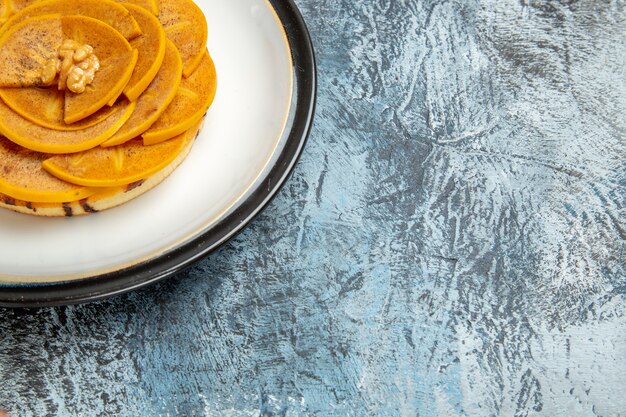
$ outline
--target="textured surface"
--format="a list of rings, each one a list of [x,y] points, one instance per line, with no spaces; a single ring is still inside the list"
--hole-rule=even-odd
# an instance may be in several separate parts
[[[150,289],[97,304],[37,311],[0,311],[0,405],[18,416],[311,416],[626,416],[626,287],[624,269],[625,215],[626,3],[622,1],[522,1],[298,0],[316,43],[321,87],[316,124],[299,167],[276,200],[243,234],[187,273]]]

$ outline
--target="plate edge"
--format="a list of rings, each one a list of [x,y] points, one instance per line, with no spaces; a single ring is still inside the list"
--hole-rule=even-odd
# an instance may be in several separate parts
[[[239,207],[211,228],[211,235],[220,236],[213,242],[206,232],[181,246],[161,256],[118,271],[72,281],[26,285],[20,284],[15,285],[7,284],[0,285],[0,307],[21,308],[45,307],[76,304],[96,301],[133,291],[150,285],[184,271],[216,250],[238,234],[266,207],[282,188],[292,173],[301,155],[309,136],[315,115],[317,88],[317,71],[314,47],[306,24],[299,10],[293,0],[266,0],[279,18],[289,42],[295,74],[294,83],[297,92],[295,115],[292,126],[285,126],[290,129],[286,145],[265,179]]]

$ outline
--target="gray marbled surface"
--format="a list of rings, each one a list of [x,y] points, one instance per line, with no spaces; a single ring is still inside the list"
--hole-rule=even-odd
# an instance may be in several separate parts
[[[624,272],[626,152],[626,3],[622,1],[459,0],[441,1],[381,0],[298,0],[318,49],[319,101],[316,124],[299,166],[277,199],[243,234],[185,274],[149,289],[96,304],[34,311],[0,310],[0,406],[19,416],[599,416],[626,416],[626,285]]]

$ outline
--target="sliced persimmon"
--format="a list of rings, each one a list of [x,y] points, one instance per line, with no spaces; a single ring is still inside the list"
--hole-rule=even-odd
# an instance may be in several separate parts
[[[14,142],[28,149],[40,152],[58,154],[78,152],[93,148],[110,138],[128,119],[135,108],[135,104],[126,100],[122,100],[114,105],[120,107],[111,115],[98,124],[80,130],[60,131],[47,128],[35,124],[12,111],[4,102],[0,101],[0,132]]]
[[[22,9],[27,7],[35,3],[40,0],[0,0],[0,24],[5,22]]]
[[[75,185],[58,179],[42,169],[42,162],[50,157],[48,155],[32,151],[15,144],[4,137],[0,137],[0,193],[4,194],[13,198],[31,202],[50,203],[60,203],[80,200],[96,193],[95,189]]]
[[[187,130],[202,118],[212,103],[215,96],[217,85],[217,79],[215,67],[209,53],[205,51],[204,59],[198,68],[189,78],[183,79],[172,102],[154,124],[142,135],[145,145],[153,145],[167,140]]]
[[[92,187],[114,187],[129,184],[146,178],[162,170],[175,160],[189,142],[195,139],[195,129],[190,129],[172,139],[153,146],[144,146],[139,138],[114,147],[105,148],[99,147],[73,155],[59,155],[53,156],[43,162],[43,168],[56,177],[74,184]]]
[[[80,130],[94,125],[99,123],[121,108],[119,106],[105,106],[92,115],[73,124],[66,124],[64,121],[64,102],[65,92],[59,91],[57,87],[42,88],[33,87],[29,88],[0,88],[0,98],[14,111],[28,120],[43,127],[55,130]]]
[[[41,0],[5,0],[2,2],[9,3],[9,8],[12,15],[18,12],[23,9],[32,5]]]
[[[113,103],[121,93],[131,76],[137,60],[137,53],[120,33],[101,21],[86,16],[69,16],[50,15],[33,17],[24,21],[15,26],[0,37],[0,87],[36,87],[42,85],[41,73],[48,60],[56,58],[59,45],[68,38],[82,44],[91,45],[100,62],[100,69],[97,73],[94,80],[82,94],[75,94],[68,90],[65,92],[64,122],[73,123],[91,115],[108,103]]]
[[[91,115],[107,104],[112,105],[127,85],[136,64],[138,56],[138,51],[132,48],[125,38],[112,28],[99,20],[82,16],[62,16],[64,39],[71,39],[81,44],[87,44],[93,46],[93,52],[98,58],[100,62],[100,69],[96,74],[93,82],[83,93],[79,94],[66,90],[65,100],[64,119],[66,123],[73,123]]]
[[[12,5],[12,9],[15,13],[16,12],[22,9],[40,1],[42,0],[8,0]]]
[[[57,49],[63,40],[63,21],[59,15],[35,17],[17,24],[0,36],[0,87],[29,87],[42,85],[41,75],[46,62],[51,59],[56,58],[58,53]]]
[[[152,81],[160,68],[164,58],[167,38],[163,29],[158,19],[152,14],[142,7],[130,4],[124,4],[139,25],[143,34],[130,42],[132,48],[138,49],[138,60],[131,77],[130,80],[124,90],[124,94],[129,100],[134,101],[139,97]]]
[[[147,10],[151,13],[156,16],[158,16],[159,11],[156,2],[156,0],[115,0],[115,1],[139,6]]]
[[[7,21],[5,26],[0,29],[0,34],[25,20],[33,17],[53,14],[66,15],[80,15],[94,18],[100,20],[109,25],[119,32],[128,40],[133,39],[141,34],[141,30],[138,24],[130,14],[126,8],[114,1],[110,0],[45,0],[43,1],[38,1],[21,10]]]
[[[142,95],[137,100],[135,110],[128,121],[124,124],[120,130],[102,145],[106,147],[118,145],[126,142],[140,135],[151,127],[165,110],[174,98],[181,81],[182,67],[182,62],[179,54],[176,48],[171,41],[167,40],[167,44],[165,56],[161,68],[152,82]]]
[[[155,187],[168,177],[185,159],[193,146],[194,141],[190,140],[173,161],[156,173],[144,179],[117,187],[102,187],[94,188],[97,192],[89,197],[74,201],[59,203],[42,203],[26,201],[7,196],[0,193],[0,206],[17,212],[40,216],[68,217],[89,214],[109,209],[118,206],[138,197]],[[185,134],[195,137],[202,123],[198,123]]]
[[[159,11],[159,18],[169,39],[172,40],[179,50],[183,61],[183,75],[188,78],[201,63],[206,49],[208,32],[207,23],[206,19],[201,9],[191,0],[157,0]]]
[[[0,25],[4,25],[5,22],[10,18],[11,14],[11,9],[8,0],[0,0]]]

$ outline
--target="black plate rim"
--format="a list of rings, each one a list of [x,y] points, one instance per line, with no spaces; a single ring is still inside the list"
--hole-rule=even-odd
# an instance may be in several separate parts
[[[48,284],[38,284],[0,285],[0,307],[19,308],[45,307],[76,304],[96,301],[133,291],[150,285],[181,272],[208,256],[244,229],[269,203],[281,189],[293,171],[302,153],[312,127],[316,104],[317,78],[315,56],[312,42],[306,23],[293,0],[268,0],[280,19],[287,36],[292,55],[294,70],[294,87],[297,92],[293,121],[285,145],[264,181],[247,198],[238,208],[208,230],[179,247],[158,257],[124,269],[84,279]]]

